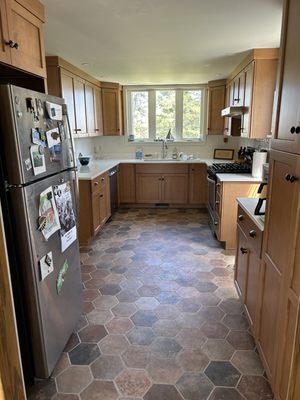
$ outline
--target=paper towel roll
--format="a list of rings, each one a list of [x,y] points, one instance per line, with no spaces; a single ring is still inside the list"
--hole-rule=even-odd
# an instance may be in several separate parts
[[[256,151],[253,155],[252,168],[252,176],[256,178],[262,179],[263,173],[263,164],[266,163],[267,157],[267,152],[260,152]]]

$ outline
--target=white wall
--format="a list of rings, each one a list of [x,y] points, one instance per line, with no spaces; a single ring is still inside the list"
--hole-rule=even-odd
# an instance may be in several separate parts
[[[120,159],[135,158],[135,150],[142,147],[144,154],[150,153],[154,154],[157,153],[160,157],[161,143],[138,143],[128,142],[126,135],[121,137],[107,137],[81,138],[75,139],[75,146],[77,156],[80,152],[84,155],[89,155],[99,159]],[[168,156],[171,156],[173,148],[176,147],[178,151],[187,154],[192,154],[197,157],[204,158],[213,158],[213,153],[215,148],[234,149],[238,150],[241,138],[235,137],[230,137],[227,143],[224,143],[223,136],[214,135],[216,136],[207,136],[204,142],[183,142],[173,143],[169,145]]]

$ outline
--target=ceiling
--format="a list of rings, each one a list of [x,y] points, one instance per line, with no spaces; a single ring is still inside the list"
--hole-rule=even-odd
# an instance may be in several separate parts
[[[123,84],[205,83],[209,80],[226,77],[241,60],[249,48],[274,47],[279,46],[281,22],[282,0],[83,0],[42,0],[46,8],[46,51],[48,55],[58,55],[103,81],[117,81]]]

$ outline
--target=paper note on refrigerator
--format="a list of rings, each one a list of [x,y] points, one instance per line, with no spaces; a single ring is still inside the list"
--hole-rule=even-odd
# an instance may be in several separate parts
[[[73,206],[71,189],[70,182],[67,182],[54,187],[55,199],[58,211],[61,228],[60,232],[61,238],[61,242],[62,252],[66,250],[77,238],[77,234],[76,221],[75,214]]]
[[[54,200],[54,196],[53,192],[52,187],[49,187],[40,194],[39,211],[39,228],[42,232],[46,240],[48,240],[50,236],[60,229],[60,225],[59,216],[57,210],[56,204]]]
[[[40,267],[40,272],[41,280],[44,280],[54,269],[53,262],[53,258],[51,250],[49,253],[48,253],[40,259],[39,263]]]

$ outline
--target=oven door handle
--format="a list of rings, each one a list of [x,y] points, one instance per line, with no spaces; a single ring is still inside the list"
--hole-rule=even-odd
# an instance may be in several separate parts
[[[214,184],[215,185],[216,184],[215,180],[211,179],[208,175],[207,177],[207,181],[210,183]]]

